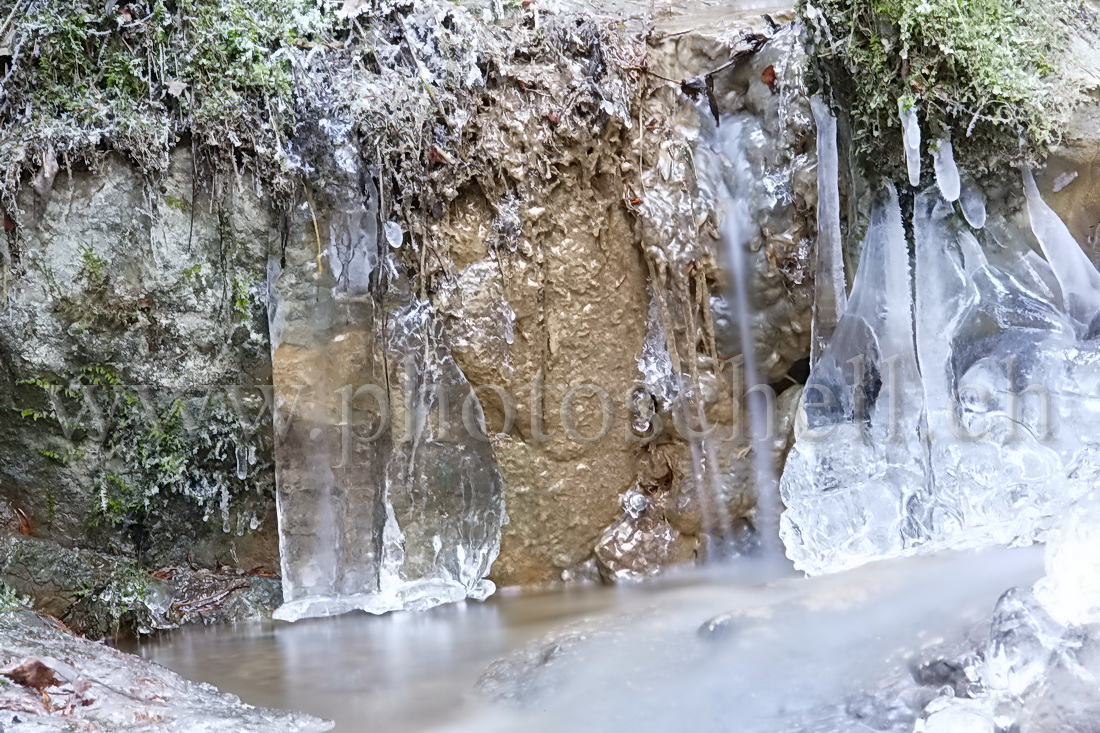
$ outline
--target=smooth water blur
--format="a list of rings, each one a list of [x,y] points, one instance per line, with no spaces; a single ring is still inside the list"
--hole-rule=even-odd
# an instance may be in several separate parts
[[[988,617],[998,597],[1009,587],[1030,585],[1041,573],[1041,549],[1031,548],[950,554],[880,563],[841,575],[760,582],[763,569],[709,568],[659,579],[640,586],[575,588],[553,592],[495,596],[488,601],[378,617],[354,615],[300,622],[183,629],[141,644],[133,650],[192,679],[207,681],[253,704],[305,711],[337,722],[337,731],[502,731],[622,730],[851,731],[844,702],[905,674],[913,655],[929,643],[954,638]],[[488,664],[556,628],[583,619],[571,642],[554,653],[552,664],[534,671],[519,665],[516,680],[504,673],[493,686],[498,690],[538,677],[520,710],[489,705],[469,693]],[[699,633],[700,627],[719,614],[729,614],[716,633]]]
[[[499,594],[486,603],[468,602],[438,607],[430,610],[375,616],[357,613],[293,623],[273,622],[183,628],[158,637],[130,642],[124,649],[165,666],[190,679],[208,682],[252,705],[308,712],[337,722],[336,732],[369,730],[393,733],[423,730],[450,720],[479,676],[492,661],[561,624],[587,615],[611,612],[621,603],[614,589],[595,586],[547,593]]]

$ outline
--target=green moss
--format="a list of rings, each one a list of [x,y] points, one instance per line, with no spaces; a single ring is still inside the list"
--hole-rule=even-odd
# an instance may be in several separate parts
[[[184,199],[166,195],[164,198],[166,204],[173,209],[180,212],[187,212],[190,208],[188,201]]]
[[[0,0],[0,19],[8,17],[17,1],[23,6],[14,14],[5,46],[11,49],[11,66],[0,101],[0,199],[11,208],[21,172],[37,168],[44,153],[76,159],[97,157],[110,148],[127,155],[148,172],[165,170],[169,146],[181,133],[191,133],[208,154],[205,161],[216,170],[235,171],[242,165],[252,167],[276,185],[286,177],[282,157],[283,144],[295,124],[290,48],[299,43],[326,42],[337,29],[333,0],[161,0],[124,4],[77,0],[70,2]]]
[[[1041,152],[1057,135],[1060,122],[1076,100],[1076,90],[1062,82],[1057,72],[1065,62],[1065,49],[1080,4],[1074,0],[802,0],[800,12],[810,30],[817,83],[824,85],[838,108],[848,111],[856,154],[867,169],[899,179],[904,163],[898,112],[899,103],[918,106],[926,141],[950,134],[961,165],[978,174],[1007,162],[1018,162]]]
[[[87,518],[88,528],[120,531],[129,537],[139,554],[163,524],[181,516],[181,507],[190,506],[202,519],[222,524],[224,531],[230,531],[230,517],[239,504],[264,495],[269,489],[266,470],[269,466],[270,436],[264,431],[254,430],[237,408],[243,409],[218,391],[183,395],[166,389],[129,387],[110,366],[89,366],[56,375],[44,375],[22,382],[39,388],[42,403],[22,410],[29,417],[54,420],[73,447],[50,457],[62,460],[70,451],[87,453],[95,462],[97,502]]]

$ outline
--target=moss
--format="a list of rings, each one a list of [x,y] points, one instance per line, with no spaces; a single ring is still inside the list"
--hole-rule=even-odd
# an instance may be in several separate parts
[[[0,612],[29,609],[31,605],[30,599],[19,594],[5,583],[0,582]]]
[[[113,285],[108,269],[109,263],[89,245],[83,245],[80,251],[80,267],[73,281],[80,286],[78,291],[67,293],[57,292],[53,298],[55,311],[72,324],[83,330],[95,330],[103,332],[115,332],[133,327],[138,321],[139,306],[137,300],[119,295]]]
[[[17,1],[20,6],[8,33],[9,67],[0,101],[0,200],[12,211],[21,174],[34,171],[44,156],[56,155],[72,163],[95,158],[112,149],[132,158],[146,173],[166,170],[168,149],[182,134],[191,133],[205,153],[204,160],[216,172],[252,167],[276,187],[288,185],[282,146],[296,123],[290,50],[295,44],[326,42],[337,27],[332,0],[150,0],[121,4],[79,0],[67,3],[39,0],[0,0],[0,18],[7,18]]]
[[[1004,164],[1036,157],[1056,138],[1062,120],[1077,100],[1077,90],[1063,83],[1057,72],[1063,67],[1069,36],[1081,10],[1076,0],[801,0],[800,12],[810,30],[817,84],[823,85],[839,109],[848,110],[855,152],[867,170],[899,179],[904,165],[897,105],[917,105],[927,141],[950,135],[961,166],[979,174]]]
[[[190,209],[190,205],[187,200],[167,195],[165,195],[164,198],[166,204],[171,208],[177,211],[186,213]]]
[[[254,429],[247,416],[254,406],[234,403],[227,395],[211,392],[181,395],[166,389],[131,387],[110,366],[87,366],[57,375],[44,375],[23,381],[39,388],[42,404],[23,409],[24,416],[53,420],[72,444],[72,451],[86,451],[95,460],[95,491],[99,499],[86,519],[90,529],[123,533],[141,555],[164,524],[188,515],[187,506],[204,521],[222,524],[223,531],[232,532],[231,515],[249,510],[253,499],[265,496],[269,489],[267,475],[271,450],[269,432]]]

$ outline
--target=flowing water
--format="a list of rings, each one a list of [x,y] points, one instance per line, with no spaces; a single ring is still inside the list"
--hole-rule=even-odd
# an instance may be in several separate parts
[[[305,711],[337,721],[337,731],[377,731],[654,730],[853,730],[852,701],[879,694],[887,701],[917,686],[907,668],[926,649],[962,638],[973,623],[984,633],[997,598],[1008,586],[1029,585],[1041,574],[1040,551],[1030,548],[912,559],[866,567],[855,572],[813,579],[791,578],[760,585],[749,568],[689,572],[641,585],[498,595],[488,600],[378,617],[357,614],[331,619],[187,629],[140,643],[134,651],[189,677],[208,681],[250,703]],[[517,664],[496,667],[480,698],[470,692],[488,664],[552,630],[559,630]],[[484,696],[519,702],[523,707],[487,706]]]

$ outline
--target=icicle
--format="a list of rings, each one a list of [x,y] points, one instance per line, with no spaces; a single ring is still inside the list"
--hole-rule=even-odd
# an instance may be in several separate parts
[[[818,191],[817,212],[818,234],[816,250],[816,282],[812,322],[811,365],[815,364],[826,346],[846,305],[847,298],[840,224],[840,207],[838,181],[838,159],[836,137],[836,121],[825,103],[818,97],[812,97],[811,105],[817,128],[817,152],[818,158],[817,181]]]
[[[986,220],[986,204],[984,194],[972,183],[968,181],[961,184],[959,200],[959,204],[964,217],[969,224],[976,229],[980,229],[984,227]]]
[[[247,449],[242,446],[236,448],[236,474],[239,480],[244,480],[247,478],[248,468],[247,458],[248,454]]]
[[[961,185],[959,171],[953,156],[953,147],[951,141],[947,138],[941,138],[938,143],[938,148],[933,154],[934,169],[938,186],[941,193],[946,201],[953,202],[959,199]]]
[[[921,136],[916,105],[899,99],[898,103],[899,113],[901,120],[909,181],[912,186],[919,186],[921,165],[919,150],[920,148]]]
[[[1071,318],[1075,321],[1079,336],[1085,337],[1090,332],[1092,323],[1100,311],[1100,275],[1060,218],[1041,198],[1031,171],[1025,167],[1023,175],[1027,205],[1033,231],[1061,287],[1064,307]]]

